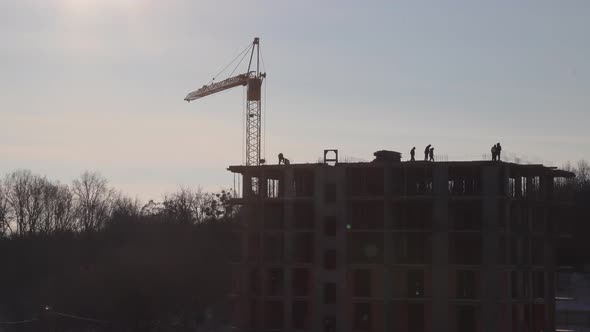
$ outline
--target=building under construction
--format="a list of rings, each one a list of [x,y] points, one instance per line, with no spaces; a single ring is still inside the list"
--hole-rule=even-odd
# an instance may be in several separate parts
[[[339,163],[336,151],[325,151],[324,163],[308,164],[232,166],[228,170],[242,175],[242,196],[233,201],[240,206],[241,230],[237,235],[241,240],[242,249],[233,266],[233,321],[237,331],[357,331],[442,332],[555,331],[554,312],[554,233],[559,220],[566,217],[570,197],[564,185],[574,174],[541,165],[526,165],[494,161],[400,162],[400,153],[380,151],[373,162]]]

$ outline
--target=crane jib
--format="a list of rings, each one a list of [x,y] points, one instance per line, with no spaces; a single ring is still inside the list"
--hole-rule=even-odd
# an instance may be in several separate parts
[[[227,79],[225,80],[208,85],[206,85],[199,89],[188,94],[185,98],[186,101],[190,101],[210,95],[219,92],[238,86],[242,85],[243,86],[248,84],[248,74],[242,74]]]

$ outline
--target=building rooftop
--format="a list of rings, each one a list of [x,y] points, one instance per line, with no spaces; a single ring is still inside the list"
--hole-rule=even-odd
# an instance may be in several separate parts
[[[442,161],[432,162],[419,160],[415,161],[383,161],[376,159],[369,162],[337,162],[330,164],[327,162],[305,163],[291,164],[286,165],[282,164],[268,164],[256,166],[236,165],[229,166],[227,169],[234,173],[254,173],[272,171],[279,171],[290,167],[299,169],[323,167],[344,167],[349,168],[360,167],[364,168],[369,167],[380,167],[394,165],[402,167],[420,167],[435,166],[458,167],[477,167],[498,165],[507,166],[514,172],[521,173],[525,175],[530,171],[537,173],[543,173],[548,172],[555,177],[570,178],[576,177],[573,172],[558,169],[557,167],[547,166],[540,164],[521,164],[510,162],[484,160],[462,161]]]

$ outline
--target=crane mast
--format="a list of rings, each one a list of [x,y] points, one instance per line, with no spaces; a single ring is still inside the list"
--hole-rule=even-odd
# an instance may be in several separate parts
[[[254,42],[245,50],[244,57],[250,49],[250,58],[246,73],[237,75],[224,80],[206,85],[195,91],[189,93],[184,99],[188,102],[213,94],[239,86],[247,86],[246,101],[246,126],[245,130],[246,134],[245,139],[245,164],[249,166],[256,166],[263,162],[261,154],[262,129],[262,117],[261,88],[263,80],[267,74],[260,71],[260,51],[259,38],[254,38]],[[258,186],[254,182],[253,187]]]

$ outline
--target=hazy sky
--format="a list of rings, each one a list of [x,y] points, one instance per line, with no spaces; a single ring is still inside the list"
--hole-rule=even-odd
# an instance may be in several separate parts
[[[266,156],[273,164],[279,151],[293,162],[316,162],[325,148],[338,148],[342,156],[370,160],[374,151],[387,148],[407,153],[414,144],[418,151],[431,142],[437,153],[453,159],[479,159],[498,140],[510,155],[559,166],[569,160],[590,159],[590,0],[464,1],[316,1],[78,0],[0,0],[0,176],[20,167],[68,183],[86,169],[100,171],[116,188],[145,200],[176,190],[179,185],[200,186],[212,190],[233,185],[233,177],[225,168],[242,160],[243,90],[239,88],[187,104],[183,99],[186,93],[203,85],[255,37],[259,35],[267,73]]]

